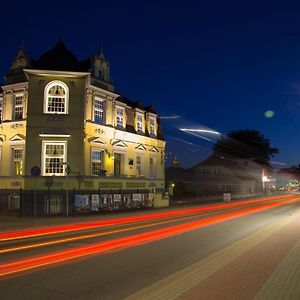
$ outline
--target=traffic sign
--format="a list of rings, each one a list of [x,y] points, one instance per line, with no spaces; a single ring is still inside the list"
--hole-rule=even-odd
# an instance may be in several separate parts
[[[36,177],[40,176],[41,172],[41,169],[39,167],[35,166],[31,168],[31,175],[35,177]]]

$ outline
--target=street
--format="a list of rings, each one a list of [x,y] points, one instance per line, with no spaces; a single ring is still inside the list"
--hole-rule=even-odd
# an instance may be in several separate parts
[[[289,263],[284,260],[295,252],[297,256],[300,240],[300,194],[284,194],[248,200],[199,205],[162,210],[142,211],[138,213],[114,216],[110,218],[93,220],[89,221],[28,229],[27,228],[0,232],[0,283],[1,299],[122,299],[127,297],[133,299],[276,299],[276,288],[285,291],[287,299],[299,299],[299,287],[280,289],[281,284],[286,286],[287,283],[279,280],[280,268],[286,268]],[[295,277],[289,277],[290,286],[297,282],[299,273],[293,273]],[[289,265],[295,268],[299,263],[295,259]]]

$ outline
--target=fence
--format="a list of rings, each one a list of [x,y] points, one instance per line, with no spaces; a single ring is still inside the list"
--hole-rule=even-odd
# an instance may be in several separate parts
[[[0,212],[6,214],[17,214],[20,216],[40,216],[63,215],[70,215],[92,213],[99,213],[107,211],[114,211],[153,207],[154,195],[151,190],[146,189],[126,190],[98,190],[94,191],[88,190],[84,191],[80,190],[71,190],[67,191],[63,190],[24,190],[20,189],[18,190],[0,190]]]

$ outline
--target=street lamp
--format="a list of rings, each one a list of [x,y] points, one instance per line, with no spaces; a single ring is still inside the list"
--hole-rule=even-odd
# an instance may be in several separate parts
[[[65,168],[66,176],[66,216],[70,215],[69,214],[69,197],[68,182],[68,178],[70,171],[70,169],[69,162],[63,162],[62,165],[67,167]]]

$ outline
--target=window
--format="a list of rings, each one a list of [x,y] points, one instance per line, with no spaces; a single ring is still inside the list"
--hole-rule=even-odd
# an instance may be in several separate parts
[[[22,120],[23,118],[24,100],[24,95],[22,94],[17,94],[15,97],[14,114],[14,120]]]
[[[150,178],[154,178],[155,176],[155,159],[154,157],[150,157],[149,164],[149,176]]]
[[[23,148],[19,147],[14,147],[16,148],[12,148],[12,158],[13,176],[22,176],[23,174]]]
[[[137,113],[136,116],[137,128],[137,132],[143,132],[143,114],[141,113]]]
[[[143,176],[143,167],[142,163],[143,161],[141,156],[140,155],[136,157],[136,164],[137,176]]]
[[[68,113],[68,109],[69,91],[67,85],[62,82],[58,81],[52,81],[46,86],[45,91],[45,98],[44,113],[49,113],[66,114]]]
[[[124,158],[124,154],[118,153],[114,153],[114,175],[117,176],[121,176],[122,174],[122,167]]]
[[[0,97],[0,124],[2,122],[3,114],[3,97]]]
[[[53,176],[51,175],[64,176],[65,174],[65,165],[62,163],[65,163],[67,158],[66,151],[66,142],[43,142],[43,175],[46,176]]]
[[[151,116],[149,120],[150,126],[150,135],[154,136],[155,134],[155,119],[152,117]]]
[[[97,124],[103,124],[104,108],[104,104],[102,99],[97,97],[95,97],[94,102],[94,122]]]
[[[122,107],[118,107],[117,105],[116,111],[116,115],[117,127],[124,127],[124,108]]]
[[[91,157],[91,175],[97,176],[101,175],[102,167],[102,163],[103,151],[99,150],[92,150]]]

